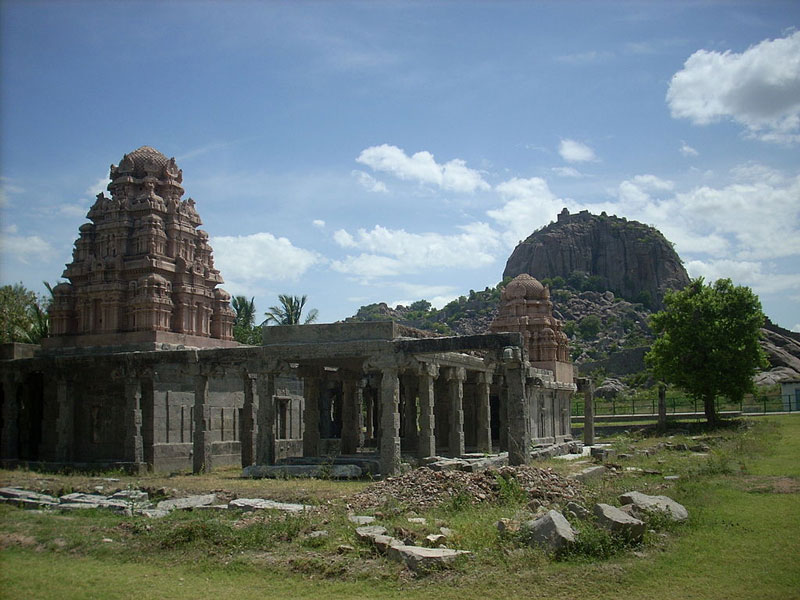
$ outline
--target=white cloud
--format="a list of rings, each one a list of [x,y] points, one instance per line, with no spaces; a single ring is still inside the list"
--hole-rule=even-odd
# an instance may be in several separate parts
[[[317,228],[322,229],[324,229],[326,225],[325,221],[320,219],[316,219],[312,221],[312,225]]]
[[[568,162],[589,162],[596,161],[597,158],[592,148],[581,142],[570,139],[561,139],[559,147],[559,153],[564,160]]]
[[[685,118],[696,124],[706,125],[728,117],[744,126],[749,133],[765,141],[792,143],[800,141],[800,30],[782,38],[763,41],[741,53],[698,50],[685,61],[683,69],[672,76],[666,99],[674,118]]]
[[[37,235],[17,235],[18,229],[16,225],[12,224],[4,228],[3,234],[0,234],[0,253],[5,257],[12,257],[24,264],[30,264],[33,262],[43,262],[49,260],[54,253],[54,249],[48,242]]]
[[[391,173],[400,179],[435,185],[445,190],[471,193],[477,190],[490,190],[489,184],[485,182],[479,172],[466,166],[465,160],[455,159],[443,164],[436,163],[434,155],[426,151],[421,151],[409,156],[400,148],[386,144],[369,147],[360,153],[356,161],[369,167],[376,171]]]
[[[97,195],[106,191],[109,183],[109,178],[104,176],[97,179],[94,184],[93,184],[87,188],[86,193],[90,195],[92,198],[96,198]]]
[[[699,154],[697,150],[690,146],[686,142],[682,142],[680,149],[681,154],[688,157],[691,156],[696,156]]]
[[[800,290],[800,274],[794,274],[776,273],[765,269],[764,263],[753,261],[740,261],[725,259],[706,261],[695,260],[687,262],[686,267],[691,277],[703,276],[707,281],[712,282],[722,278],[729,278],[737,284],[750,286],[758,294],[769,294]]]
[[[341,246],[356,248],[364,251],[359,255],[351,255],[342,260],[333,261],[331,265],[334,270],[367,278],[422,272],[429,269],[456,268],[468,269],[481,267],[494,262],[496,258],[495,252],[500,246],[498,234],[489,225],[482,223],[473,223],[458,227],[462,233],[454,234],[425,233],[419,234],[376,226],[371,230],[359,229],[354,236],[344,230],[337,231],[333,237]]]
[[[791,328],[791,331],[795,332],[800,333],[800,323],[796,324]]]
[[[582,173],[576,169],[572,167],[555,167],[550,170],[558,176],[570,178],[581,178],[585,176]]]
[[[384,183],[376,179],[366,172],[359,170],[353,170],[351,173],[357,180],[360,185],[369,191],[379,193],[386,193],[388,190]]]
[[[496,190],[506,200],[504,205],[500,208],[487,211],[488,215],[498,223],[504,230],[503,237],[508,246],[513,247],[518,241],[526,239],[534,230],[552,221],[564,206],[569,206],[569,202],[559,198],[550,190],[546,181],[541,178],[513,178],[496,186]]]
[[[276,237],[270,233],[262,232],[245,236],[219,236],[211,239],[216,265],[224,275],[234,280],[246,282],[260,280],[296,280],[314,265],[323,261],[322,257],[314,252],[296,247],[285,237]]]
[[[24,193],[24,189],[11,183],[12,180],[4,176],[0,176],[0,208],[11,206],[10,195],[13,194]]]

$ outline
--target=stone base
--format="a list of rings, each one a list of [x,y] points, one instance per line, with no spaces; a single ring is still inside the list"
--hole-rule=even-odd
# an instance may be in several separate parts
[[[228,348],[241,346],[238,342],[231,340],[222,340],[214,338],[163,331],[140,331],[132,332],[100,334],[53,336],[42,340],[42,353],[49,354],[72,354],[115,353],[141,351],[174,350],[194,348],[200,349],[211,348]]]

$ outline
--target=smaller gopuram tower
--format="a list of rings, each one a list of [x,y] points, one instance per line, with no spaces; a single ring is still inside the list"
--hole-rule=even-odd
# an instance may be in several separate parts
[[[553,305],[550,299],[549,289],[529,274],[519,274],[503,289],[498,314],[489,327],[490,332],[518,332],[522,334],[524,345],[528,352],[529,361],[532,366],[552,371],[557,382],[573,383],[573,367],[570,357],[568,338],[562,330],[562,323],[552,316]]]
[[[101,192],[86,216],[91,221],[80,226],[71,264],[67,264],[63,276],[70,282],[57,285],[53,290],[54,300],[50,313],[51,335],[42,345],[47,349],[98,347],[114,347],[120,350],[149,350],[178,347],[215,347],[234,346],[232,331],[234,313],[230,307],[230,294],[217,287],[223,280],[214,264],[208,234],[197,227],[202,224],[193,199],[183,200],[182,173],[175,161],[148,145],[123,156],[118,166],[110,167],[109,197]]]

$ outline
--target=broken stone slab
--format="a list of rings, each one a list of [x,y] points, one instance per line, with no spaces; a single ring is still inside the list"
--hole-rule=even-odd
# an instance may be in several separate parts
[[[209,505],[204,505],[198,506],[193,508],[193,510],[200,511],[221,511],[228,510],[229,506],[226,504],[213,504]]]
[[[508,466],[508,453],[503,453],[498,455],[476,459],[469,459],[463,462],[467,463],[460,469],[466,472],[481,472],[491,468],[498,468],[504,466]]]
[[[577,473],[570,475],[570,477],[583,483],[588,483],[601,480],[606,470],[606,467],[599,465],[595,465],[584,469]]]
[[[252,465],[244,468],[241,476],[247,478],[272,478],[305,477],[341,479],[356,479],[361,477],[364,471],[356,464],[287,464],[285,465]]]
[[[364,525],[368,525],[374,522],[377,518],[370,516],[348,515],[348,520],[353,523],[360,526]]]
[[[36,509],[50,507],[58,505],[59,500],[53,496],[13,487],[4,487],[0,489],[0,502],[14,504],[20,507]]]
[[[582,505],[575,502],[571,501],[566,504],[565,511],[571,514],[577,518],[583,520],[587,520],[591,518],[592,514],[589,510]]]
[[[425,525],[428,521],[423,517],[409,517],[407,520],[409,523]]]
[[[303,512],[312,508],[311,506],[302,504],[286,503],[266,499],[250,498],[239,498],[229,502],[227,506],[231,509],[240,509],[244,511],[266,510],[268,509],[294,513]]]
[[[378,525],[366,525],[368,526],[356,527],[356,534],[359,539],[363,541],[371,541],[375,535],[385,535],[387,531],[385,527]]]
[[[456,533],[451,529],[447,527],[441,526],[439,529],[441,535],[443,535],[446,537],[453,537]]]
[[[641,540],[645,530],[645,526],[644,522],[629,515],[614,506],[602,503],[599,503],[594,506],[593,512],[597,520],[597,524],[613,533],[617,533],[631,541],[636,542]]]
[[[130,490],[119,490],[107,498],[110,500],[116,500],[139,504],[144,504],[149,502],[149,496],[147,492],[140,490],[132,489]]]
[[[671,520],[679,522],[688,519],[688,511],[683,505],[666,496],[662,495],[654,496],[641,493],[637,491],[633,491],[621,495],[619,498],[621,504],[626,505],[631,505],[635,508],[635,512],[640,512],[644,513],[653,512],[661,512],[668,516]]]
[[[569,454],[582,454],[584,446],[583,442],[577,441],[570,441],[569,444]]]
[[[461,459],[442,458],[436,461],[427,463],[425,466],[434,471],[463,470],[466,470],[469,466],[469,462]]]
[[[386,555],[390,558],[404,562],[407,567],[413,572],[418,573],[430,570],[440,566],[451,564],[460,556],[465,556],[471,554],[469,551],[449,549],[447,548],[429,548],[405,545],[394,545],[389,548]]]
[[[575,541],[575,533],[566,518],[556,510],[549,510],[544,516],[523,524],[520,531],[527,544],[531,546],[539,546],[550,552],[555,552],[564,548]]]
[[[130,509],[130,503],[122,500],[114,500],[102,495],[94,494],[87,494],[76,492],[59,497],[61,504],[85,504],[96,505],[103,508],[108,508],[114,510],[125,511]]]
[[[167,510],[153,509],[139,509],[135,511],[135,514],[146,517],[152,519],[156,519],[165,517],[171,513]]]
[[[181,498],[172,499],[160,501],[155,508],[169,511],[174,510],[189,510],[201,506],[213,504],[217,502],[216,494],[208,494],[204,495],[197,495]]]

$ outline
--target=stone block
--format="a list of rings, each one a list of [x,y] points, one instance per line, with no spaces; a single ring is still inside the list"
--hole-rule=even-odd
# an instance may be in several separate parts
[[[256,499],[240,498],[230,501],[228,504],[229,509],[240,509],[244,511],[267,510],[277,510],[285,512],[296,513],[302,512],[313,508],[309,505],[290,503],[286,503],[278,502],[266,499]]]
[[[550,510],[543,517],[524,523],[520,530],[523,537],[528,545],[542,547],[549,552],[555,552],[564,548],[570,543],[575,542],[575,533],[566,518],[560,513],[554,510]]]
[[[589,510],[582,505],[578,503],[570,501],[566,504],[565,511],[571,514],[577,518],[583,520],[587,520],[591,518],[592,514]]]
[[[608,504],[598,503],[595,506],[593,511],[599,525],[613,533],[618,533],[630,541],[637,542],[641,540],[645,530],[645,526],[644,522],[629,515],[617,508]]]
[[[661,512],[668,516],[672,521],[685,521],[688,517],[688,512],[684,506],[668,497],[663,495],[653,496],[641,493],[637,491],[633,491],[621,495],[619,499],[622,505],[630,505],[634,507],[635,513]]]
[[[186,510],[201,506],[214,504],[217,500],[216,494],[208,494],[204,495],[197,495],[181,498],[160,501],[155,508],[169,511],[179,509]]]
[[[360,526],[372,524],[376,519],[372,516],[368,516],[348,515],[348,520],[353,523]]]
[[[584,469],[577,473],[570,475],[570,477],[579,481],[582,483],[589,483],[601,480],[607,469],[601,465],[596,465]]]

